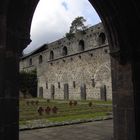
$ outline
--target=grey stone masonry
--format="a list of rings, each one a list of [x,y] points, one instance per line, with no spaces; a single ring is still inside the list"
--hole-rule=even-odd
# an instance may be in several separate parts
[[[28,55],[21,58],[20,65],[20,71],[24,70],[25,71],[29,71],[35,69],[37,70],[38,84],[38,97],[43,97],[49,99],[64,99],[69,100],[89,99],[108,100],[112,100],[112,88],[111,77],[109,48],[108,43],[104,29],[102,23],[99,23],[87,29],[83,32],[79,32],[75,34],[74,38],[70,39],[66,38],[66,37],[58,40],[49,44],[45,44],[38,49]]]

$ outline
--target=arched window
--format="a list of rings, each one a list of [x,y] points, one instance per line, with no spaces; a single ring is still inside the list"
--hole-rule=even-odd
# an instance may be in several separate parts
[[[30,58],[29,60],[29,64],[31,67],[32,63],[32,58]]]
[[[84,51],[85,49],[85,45],[84,40],[80,40],[79,43],[79,49],[80,51]]]
[[[58,87],[60,90],[60,82],[58,82]]]
[[[39,64],[43,62],[43,59],[41,54],[39,57]]]
[[[69,53],[68,52],[66,45],[64,48],[63,46],[62,55],[65,56]]]
[[[92,87],[95,87],[95,80],[93,79],[91,79],[92,83]]]
[[[76,86],[76,82],[74,80],[73,82],[73,88],[77,87]]]
[[[106,39],[105,33],[101,32],[103,33],[100,33],[99,38],[99,45],[101,45],[105,43]]]
[[[54,59],[54,52],[52,50],[50,53],[50,60]]]

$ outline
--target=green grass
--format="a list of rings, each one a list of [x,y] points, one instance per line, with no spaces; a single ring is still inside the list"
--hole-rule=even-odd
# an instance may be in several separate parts
[[[36,105],[27,105],[26,103],[27,99],[24,99],[20,100],[20,117],[19,121],[20,125],[24,124],[28,121],[41,119],[45,119],[50,122],[58,122],[75,120],[84,119],[88,119],[100,117],[106,116],[107,113],[112,111],[112,106],[110,106],[112,102],[110,101],[104,102],[106,101],[94,101],[96,100],[91,101],[93,105],[90,108],[88,105],[89,101],[76,101],[78,102],[77,106],[69,106],[69,101],[57,100],[51,101],[48,103],[46,99],[40,99],[36,98],[30,100],[38,100],[40,104]],[[54,106],[56,106],[58,108],[58,112],[57,114],[53,114],[51,111],[50,115],[45,114],[45,111],[42,116],[39,115],[37,111],[37,110],[39,106],[43,106],[41,107],[45,108],[48,106],[52,108]],[[106,103],[106,107],[105,105]]]
[[[79,120],[84,119],[90,119],[100,117],[106,116],[106,113],[104,112],[97,112],[95,113],[83,114],[79,114],[72,116],[74,115],[64,116],[58,117],[54,117],[47,119],[51,122],[60,122],[67,121],[77,120],[81,119]]]

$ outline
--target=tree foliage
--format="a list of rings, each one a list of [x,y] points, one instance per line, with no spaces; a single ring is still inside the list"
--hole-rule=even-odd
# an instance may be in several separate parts
[[[66,38],[70,40],[70,39],[74,38],[74,33],[69,33],[71,32],[67,33],[66,34]]]
[[[88,27],[83,24],[86,22],[86,18],[85,20],[84,17],[80,16],[79,18],[79,16],[75,18],[72,22],[70,28],[69,33],[66,33],[66,37],[69,39],[73,38],[75,33],[80,31],[84,32],[87,28]]]
[[[29,72],[21,71],[20,74],[19,78],[20,86],[20,93],[21,91],[24,96],[25,97],[31,95],[29,96],[36,97],[37,95],[37,75],[36,70],[34,70]]]
[[[86,19],[83,18],[85,17],[80,16],[82,17],[76,17],[72,22],[70,28],[70,32],[72,33],[76,33],[76,32],[85,30],[87,28],[84,24],[85,21],[86,23]]]

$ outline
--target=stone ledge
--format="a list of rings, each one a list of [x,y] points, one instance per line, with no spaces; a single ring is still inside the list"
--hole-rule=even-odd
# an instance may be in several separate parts
[[[59,122],[51,123],[53,122],[47,123],[46,124],[42,121],[44,120],[35,120],[33,121],[37,123],[33,125],[27,125],[21,126],[19,127],[19,131],[29,130],[38,129],[52,127],[63,126],[67,125],[71,125],[83,123],[91,122],[95,121],[99,121],[113,119],[113,116],[111,115],[107,116],[101,117],[100,118],[90,119],[85,119],[77,120],[69,121],[65,122],[67,121],[63,122]]]

